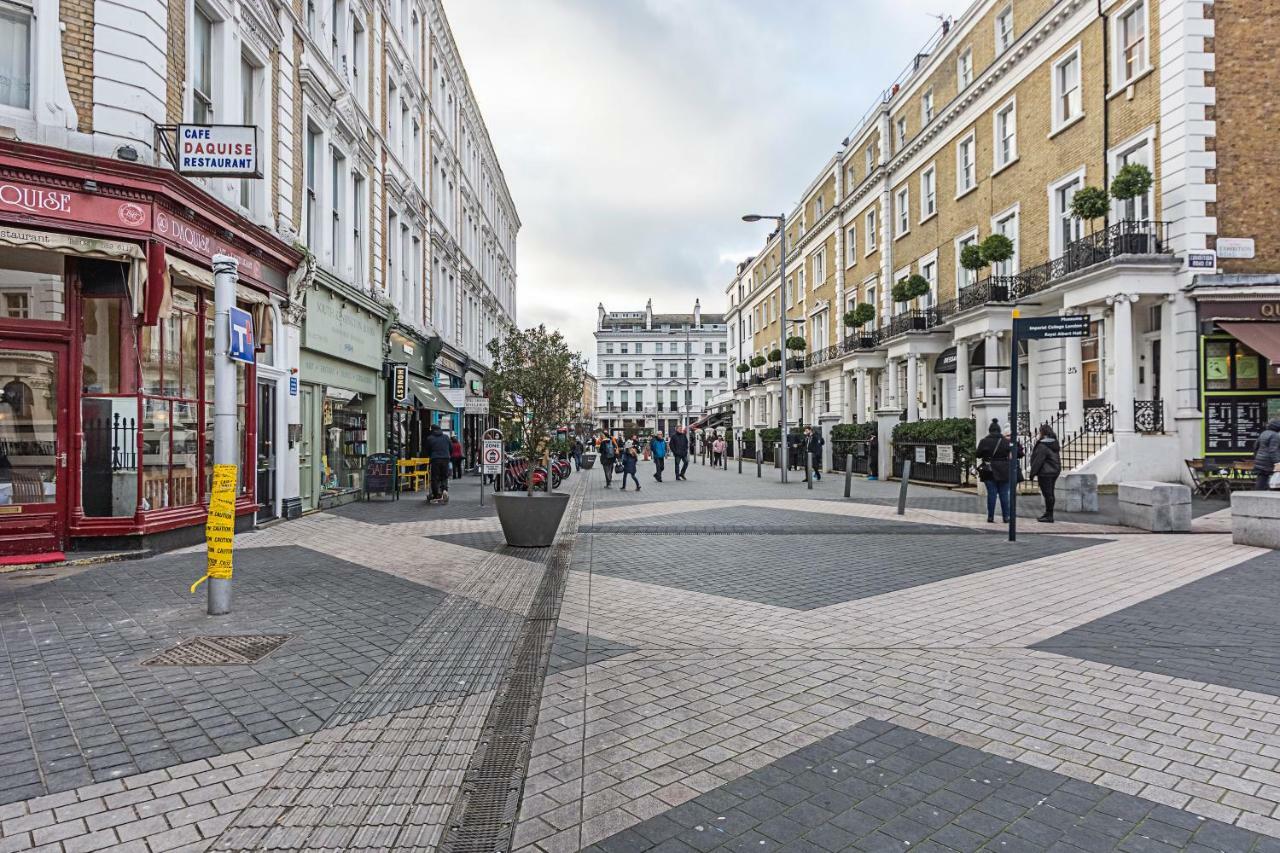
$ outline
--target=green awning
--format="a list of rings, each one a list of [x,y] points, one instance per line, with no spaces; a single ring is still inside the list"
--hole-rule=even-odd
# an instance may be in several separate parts
[[[456,412],[455,408],[444,398],[434,386],[428,383],[410,378],[409,383],[412,396],[420,408],[451,414]]]

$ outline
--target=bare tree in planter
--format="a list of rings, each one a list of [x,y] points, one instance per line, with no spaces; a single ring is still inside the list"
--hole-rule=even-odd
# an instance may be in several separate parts
[[[858,303],[855,307],[844,314],[843,319],[845,325],[859,330],[875,319],[875,308],[867,303]],[[870,337],[859,333],[859,342],[861,346],[866,347],[872,346],[873,342]]]
[[[1153,177],[1150,171],[1145,165],[1138,163],[1128,163],[1119,170],[1112,182],[1110,189],[1111,196],[1118,201],[1125,203],[1146,195],[1153,185]],[[1137,221],[1130,214],[1121,225],[1122,232],[1117,239],[1117,254],[1144,254],[1153,252],[1152,234],[1147,233],[1147,222]],[[1132,205],[1125,204],[1129,208],[1132,215]]]
[[[549,471],[548,449],[553,431],[569,421],[580,400],[586,367],[585,359],[570,350],[562,335],[540,325],[523,331],[514,329],[488,343],[492,365],[486,381],[491,400],[496,402],[499,418],[511,426],[520,437],[531,467],[526,495],[503,494],[496,496],[498,513],[508,545],[544,547],[551,544],[567,504],[568,495],[534,495],[532,467],[539,459]],[[564,500],[545,501],[546,497]]]

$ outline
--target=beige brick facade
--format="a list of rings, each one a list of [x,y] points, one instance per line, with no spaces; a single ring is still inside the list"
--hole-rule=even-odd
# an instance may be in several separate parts
[[[68,90],[77,115],[77,131],[90,134],[93,130],[94,13],[92,0],[62,0],[59,6],[59,18],[62,25],[61,46]]]
[[[167,46],[167,71],[166,110],[168,124],[175,124],[183,121],[184,103],[183,82],[186,78],[186,0],[168,0],[168,27],[166,32]]]

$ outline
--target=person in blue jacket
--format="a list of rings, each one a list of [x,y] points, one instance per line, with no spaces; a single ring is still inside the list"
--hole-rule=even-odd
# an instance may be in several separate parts
[[[665,467],[665,460],[668,450],[668,445],[662,433],[657,433],[651,441],[650,448],[655,466],[654,479],[658,482],[662,482],[662,478]]]

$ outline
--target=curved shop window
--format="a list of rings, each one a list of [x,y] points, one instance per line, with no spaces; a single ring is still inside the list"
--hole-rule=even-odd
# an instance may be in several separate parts
[[[171,288],[168,309],[154,326],[136,326],[124,287],[84,277],[84,338],[82,366],[82,417],[85,436],[82,467],[82,504],[85,517],[127,517],[143,512],[199,506],[207,502],[212,474],[213,428],[213,300],[207,291],[180,283]],[[246,393],[249,368],[236,369],[240,458],[247,461],[252,408]],[[238,494],[249,494],[242,463]]]

